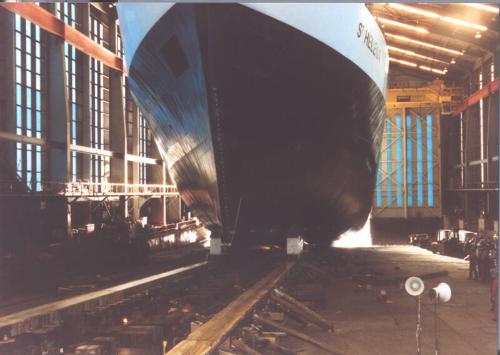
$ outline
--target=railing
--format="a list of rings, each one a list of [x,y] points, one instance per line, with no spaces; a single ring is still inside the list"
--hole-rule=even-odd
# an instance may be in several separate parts
[[[68,196],[95,195],[177,195],[178,193],[176,186],[172,185],[152,184],[131,184],[109,183],[70,182],[66,184],[64,195]]]
[[[134,184],[112,183],[82,182],[81,181],[64,183],[56,182],[45,182],[39,185],[37,191],[32,190],[27,192],[27,186],[18,181],[0,181],[0,194],[5,195],[57,195],[71,197],[113,196],[150,196],[154,195],[163,196],[178,196],[178,191],[175,185],[151,184]]]

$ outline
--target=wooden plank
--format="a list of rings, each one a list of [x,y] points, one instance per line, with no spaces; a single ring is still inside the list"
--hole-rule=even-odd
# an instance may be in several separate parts
[[[250,312],[272,289],[276,287],[293,266],[295,262],[287,262],[278,266],[259,281],[251,288],[244,292],[236,299],[210,320],[191,333],[188,338],[176,345],[168,354],[207,354],[215,350],[229,334]]]
[[[7,10],[17,14],[48,32],[57,36],[63,39],[69,44],[76,48],[85,54],[100,61],[109,67],[125,73],[123,60],[105,47],[94,41],[81,32],[62,21],[50,12],[39,6],[33,3],[1,3],[0,5]]]

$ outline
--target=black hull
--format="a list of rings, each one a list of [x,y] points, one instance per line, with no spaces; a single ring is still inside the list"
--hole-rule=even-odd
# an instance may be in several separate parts
[[[361,227],[370,213],[385,104],[383,95],[370,77],[345,57],[313,38],[283,23],[239,5],[176,5],[159,20],[141,43],[130,66],[129,82],[139,104],[146,113],[167,158],[172,162],[172,152],[176,154],[170,170],[185,201],[199,218],[208,225],[222,225],[225,238],[243,242],[250,242],[283,238],[289,228],[296,227],[309,242],[325,245],[347,229]]]

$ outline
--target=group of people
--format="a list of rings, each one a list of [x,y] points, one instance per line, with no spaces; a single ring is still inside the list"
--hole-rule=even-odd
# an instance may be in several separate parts
[[[491,310],[494,314],[493,321],[498,321],[497,316],[498,290],[498,276],[497,253],[498,237],[490,235],[478,234],[479,235],[474,235],[467,239],[464,244],[464,253],[469,261],[469,279],[479,280],[485,282],[490,281],[490,294]]]
[[[464,252],[465,258],[469,260],[469,279],[483,281],[487,282],[493,279],[493,273],[496,273],[497,246],[498,241],[496,236],[478,233],[480,234],[474,234],[468,235],[464,243]]]

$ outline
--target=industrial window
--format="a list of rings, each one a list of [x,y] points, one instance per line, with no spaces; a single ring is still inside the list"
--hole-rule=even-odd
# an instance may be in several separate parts
[[[387,173],[388,175],[386,179],[386,197],[388,206],[392,206],[393,199],[392,196],[392,178],[391,180],[392,174],[392,134],[391,130],[392,126],[392,123],[390,119],[386,119],[386,138],[387,146],[386,150],[387,168]]]
[[[105,84],[105,68],[102,62],[94,58],[90,58],[90,68],[89,72],[90,80],[90,100],[89,104],[90,118],[90,126],[91,130],[90,135],[91,147],[98,149],[108,149],[109,126],[105,106],[106,106],[105,93],[107,93],[107,88]],[[109,174],[109,159],[101,155],[91,155],[91,169],[92,181],[100,183],[105,182],[106,178]],[[95,18],[91,17],[90,35],[94,41],[102,45],[104,42],[104,28],[102,23]]]
[[[41,38],[41,28],[15,14],[15,65],[16,89],[15,93],[16,113],[16,134],[42,139],[43,122],[45,115],[43,75],[42,71],[44,66],[43,49]],[[16,147],[17,174],[26,184],[30,190],[42,191],[43,159],[42,146],[17,142]]]
[[[116,46],[117,50],[117,54],[123,61],[124,59],[124,51],[123,44],[119,28],[117,30]]]
[[[423,204],[423,151],[422,128],[422,119],[419,117],[416,118],[417,148],[417,206],[422,208]]]
[[[432,208],[434,204],[433,177],[433,129],[432,115],[426,115],[427,141],[426,147],[427,151],[427,206]]]
[[[406,117],[400,114],[401,110],[394,111],[390,110],[388,114],[392,111],[394,115],[386,118],[376,183],[374,208],[399,208],[406,206],[414,208],[435,207],[436,203],[434,171],[434,166],[437,162],[434,153],[434,138],[436,121],[432,114],[408,107]],[[397,213],[393,210],[390,214]]]
[[[407,117],[407,140],[406,144],[407,154],[407,206],[413,206],[413,173],[412,162],[413,158],[412,149],[412,138],[410,133],[410,129],[412,126],[412,118],[409,114]]]
[[[134,124],[136,121],[137,107],[133,99],[128,87],[127,81],[124,74],[122,77],[122,87],[124,110],[125,114],[127,142],[127,154],[134,154],[133,145],[134,147]],[[123,44],[119,26],[117,32],[116,44],[117,54],[123,60],[125,60],[125,56]],[[128,161],[127,166],[127,171],[128,183],[133,183],[134,177],[133,171],[134,166],[133,162]]]
[[[125,109],[126,121],[127,143],[127,154],[138,154],[134,149],[135,145],[134,144],[134,127],[137,132],[136,118],[137,116],[137,109],[136,105],[128,88],[128,85],[125,86]],[[134,173],[133,175],[134,167],[134,163],[129,161],[127,165],[128,165],[128,182],[133,184],[134,178]]]
[[[403,122],[401,116],[398,115],[393,119],[389,117],[385,120],[382,150],[378,167],[376,188],[375,193],[375,197],[376,207],[381,207],[385,203],[385,207],[401,207],[403,204],[403,165],[402,161],[403,157]]]
[[[151,131],[150,131],[146,120],[143,114],[139,110],[139,156],[146,157],[150,155],[152,146]],[[146,184],[148,176],[148,165],[145,163],[139,163],[139,184]]]
[[[120,32],[119,27],[117,28],[116,43],[116,52],[118,57],[122,59],[123,62],[124,60],[124,55],[125,55],[124,51],[123,44]],[[126,105],[126,100],[127,96],[126,92],[127,88],[126,77],[125,75],[122,75],[122,97],[124,105]]]
[[[65,42],[64,45],[65,65],[66,73],[67,93],[70,111],[69,110],[70,120],[70,140],[71,144],[78,144],[78,137],[81,133],[81,119],[79,114],[81,111],[81,106],[80,101],[81,93],[77,85],[79,78],[79,71],[77,67],[77,52],[74,47]],[[76,4],[60,3],[55,3],[56,9],[58,17],[73,28],[77,28],[76,17]],[[71,173],[72,181],[76,181],[78,179],[79,171],[79,166],[77,152],[73,151],[71,153]]]
[[[403,139],[402,134],[403,130],[402,123],[402,118],[398,115],[396,118],[397,133],[398,135],[396,143],[396,162],[397,166],[396,175],[396,187],[397,197],[396,202],[398,207],[401,207],[403,203],[403,157],[402,153],[403,145]]]
[[[125,108],[126,123],[127,143],[127,152],[130,154],[134,154],[132,147],[133,147],[133,130],[137,108],[135,103],[130,92],[125,76],[124,75],[122,80],[123,96],[123,101]],[[118,28],[116,41],[117,55],[124,60],[125,56],[123,44],[119,28]],[[131,172],[128,175],[130,179],[132,177]]]

